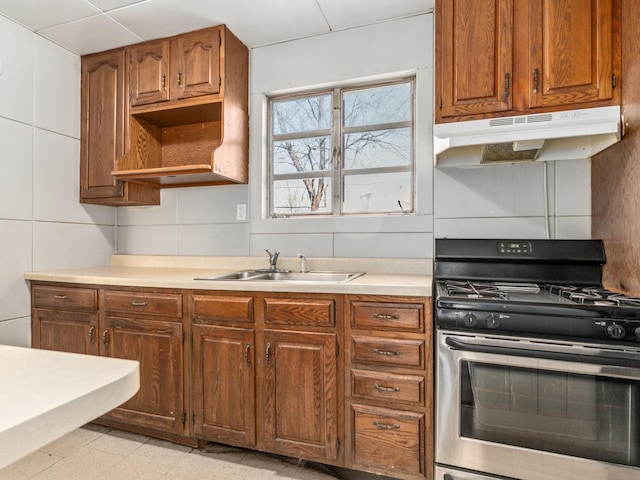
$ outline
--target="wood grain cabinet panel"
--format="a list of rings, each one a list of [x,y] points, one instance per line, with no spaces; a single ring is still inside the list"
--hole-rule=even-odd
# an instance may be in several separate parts
[[[378,372],[365,370],[351,369],[351,391],[354,398],[400,402],[417,405],[424,405],[425,381],[425,375],[411,375],[383,372]]]
[[[436,0],[436,123],[440,122],[526,114],[620,104],[619,89],[615,89],[620,77],[620,0]]]
[[[130,105],[134,106],[170,100],[169,92],[170,58],[170,42],[166,40],[156,40],[130,47],[129,62]]]
[[[421,339],[393,339],[389,338],[352,335],[351,340],[352,363],[375,364],[420,368],[424,368],[425,364],[425,341]]]
[[[249,296],[213,295],[207,295],[193,294],[191,297],[191,306],[192,318],[200,323],[224,322],[254,323],[254,302],[253,297]]]
[[[370,328],[381,328],[387,330],[393,330],[414,331],[419,332],[424,331],[424,304],[420,303],[405,303],[373,302],[355,301],[351,303],[351,318],[353,327],[365,329]]]
[[[194,432],[198,438],[241,446],[253,447],[256,443],[255,408],[255,388],[254,333],[252,329],[224,327],[196,324],[193,328],[193,372],[192,370]]]
[[[115,313],[113,312],[153,315],[169,316],[179,318],[183,317],[182,295],[178,293],[157,293],[153,292],[119,291],[108,290],[104,292],[104,308],[106,312]]]
[[[91,288],[80,288],[57,286],[34,285],[32,289],[32,305],[37,308],[47,307],[52,308],[57,308],[69,310],[86,310],[95,311],[98,307],[98,300],[97,289]]]
[[[335,334],[311,332],[264,330],[264,388],[263,395],[264,415],[263,422],[265,446],[271,451],[278,452],[286,455],[317,460],[335,460],[337,456],[337,421],[337,343]]]
[[[336,302],[334,298],[317,298],[313,296],[307,296],[307,298],[264,298],[265,323],[272,325],[289,325],[320,326],[325,327],[334,326],[336,321]]]
[[[81,311],[71,311],[35,308],[32,312],[32,344],[35,348],[84,354],[98,354],[99,350],[98,337],[98,314]]]

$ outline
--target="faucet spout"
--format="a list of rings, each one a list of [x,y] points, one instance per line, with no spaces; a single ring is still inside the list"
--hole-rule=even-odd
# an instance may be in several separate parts
[[[264,249],[269,256],[269,261],[270,265],[269,270],[273,271],[277,270],[277,262],[280,252],[278,251],[271,253],[268,249]]]

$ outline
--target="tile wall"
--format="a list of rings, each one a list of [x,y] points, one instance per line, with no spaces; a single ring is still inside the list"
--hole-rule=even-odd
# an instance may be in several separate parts
[[[544,238],[548,234],[553,238],[590,238],[590,161],[572,161],[544,164],[503,165],[471,169],[434,169],[432,153],[433,85],[433,16],[429,14],[253,49],[250,55],[250,184],[244,185],[163,190],[161,206],[114,208],[79,204],[79,122],[80,58],[5,18],[0,16],[0,53],[4,67],[0,79],[0,251],[0,343],[29,344],[29,295],[23,272],[107,264],[111,253],[179,255],[264,255],[264,248],[279,250],[287,257],[301,252],[309,256],[427,258],[433,257],[433,239],[440,236],[479,237],[494,236]],[[266,130],[266,95],[324,86],[390,78],[404,75],[416,75],[416,213],[365,217],[296,219],[264,219],[266,200],[261,187],[266,176],[264,142]],[[236,221],[236,204],[248,205],[248,220]],[[545,202],[549,218],[545,223]]]
[[[34,34],[29,30],[0,16],[0,55],[3,66],[0,75],[0,236],[0,343],[30,345],[30,302],[28,285],[23,278],[25,271],[54,269],[107,263],[115,248],[115,208],[79,205],[79,112],[80,60],[78,56]]]

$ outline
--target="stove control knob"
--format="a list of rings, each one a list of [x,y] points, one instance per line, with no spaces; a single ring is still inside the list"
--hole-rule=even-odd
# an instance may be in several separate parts
[[[607,327],[607,334],[612,338],[617,339],[621,339],[625,336],[626,332],[624,327],[622,325],[616,324],[612,324]]]
[[[488,328],[493,329],[497,329],[500,325],[499,319],[493,314],[490,314],[486,319],[486,324]]]
[[[635,336],[639,338],[640,338],[640,327],[636,327],[634,331]]]
[[[470,327],[475,327],[477,324],[477,317],[472,314],[468,314],[464,316],[463,321],[465,326]]]

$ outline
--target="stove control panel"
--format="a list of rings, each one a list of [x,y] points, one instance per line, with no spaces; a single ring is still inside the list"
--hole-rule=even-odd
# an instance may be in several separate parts
[[[526,241],[499,241],[498,244],[498,252],[501,254],[523,254],[527,255],[532,253],[531,243]]]

